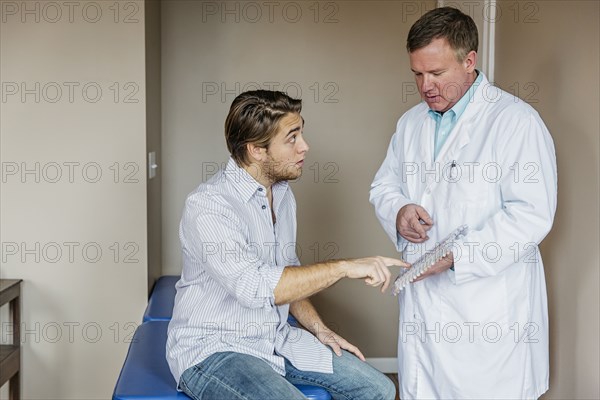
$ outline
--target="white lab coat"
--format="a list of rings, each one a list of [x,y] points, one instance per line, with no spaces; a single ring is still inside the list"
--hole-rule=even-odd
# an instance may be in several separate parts
[[[550,134],[536,111],[523,101],[491,85],[485,77],[433,163],[435,121],[427,114],[428,107],[423,101],[400,118],[385,159],[372,184],[370,200],[383,227],[408,262],[412,262],[460,225],[467,224],[471,231],[454,247],[455,271],[449,270],[410,285],[399,294],[400,322],[398,350],[400,397],[404,399],[492,399],[510,399],[537,398],[548,389],[549,370],[547,300],[544,273],[538,245],[550,230],[556,207],[557,176],[554,147]],[[428,241],[421,245],[409,243],[397,235],[395,223],[399,208],[410,203],[419,204],[429,212],[434,221]]]

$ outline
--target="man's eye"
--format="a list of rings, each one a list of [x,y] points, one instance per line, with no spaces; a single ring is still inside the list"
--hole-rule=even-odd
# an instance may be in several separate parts
[[[443,73],[441,72],[437,72],[432,74],[435,76],[436,76],[436,77],[441,75]]]
[[[296,141],[297,136],[296,135],[292,135],[289,140],[291,144],[292,143],[295,143]]]

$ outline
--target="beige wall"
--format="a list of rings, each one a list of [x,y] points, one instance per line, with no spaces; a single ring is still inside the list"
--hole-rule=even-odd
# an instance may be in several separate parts
[[[513,2],[499,2],[507,17],[497,20],[496,81],[502,87],[528,100],[541,114],[554,138],[557,154],[559,187],[558,208],[553,229],[541,246],[546,269],[551,331],[551,390],[545,397],[554,399],[575,398],[600,399],[599,334],[600,298],[599,253],[599,190],[598,181],[600,150],[599,94],[600,90],[599,37],[600,3],[593,1],[534,1],[515,18]]]
[[[222,129],[228,108],[237,93],[254,87],[286,89],[291,96],[302,96],[304,101],[305,135],[311,147],[303,176],[293,187],[298,203],[298,238],[302,263],[310,263],[330,257],[353,257],[377,254],[394,256],[394,247],[382,230],[368,201],[369,185],[383,158],[398,116],[418,101],[404,46],[408,28],[425,11],[434,8],[435,2],[348,1],[342,2],[279,2],[271,15],[265,6],[259,19],[256,8],[244,7],[244,3],[169,1],[162,4],[163,104],[163,212],[164,273],[177,274],[182,270],[177,229],[185,196],[228,158]],[[358,282],[343,281],[314,299],[325,320],[360,347],[368,357],[395,357],[397,337],[397,303],[394,297],[382,294]]]
[[[23,399],[98,399],[110,397],[128,347],[128,341],[143,312],[147,294],[145,139],[144,2],[119,3],[118,14],[113,2],[74,2],[71,14],[65,2],[17,2],[1,1],[2,19],[0,27],[0,63],[2,92],[0,132],[2,176],[0,201],[2,256],[0,277],[23,279],[22,337]],[[37,164],[40,172],[22,175],[23,167],[34,171]],[[1,336],[8,336],[3,324]]]

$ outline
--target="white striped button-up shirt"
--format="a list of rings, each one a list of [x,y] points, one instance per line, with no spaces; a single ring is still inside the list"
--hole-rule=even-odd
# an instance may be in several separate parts
[[[296,202],[287,181],[272,185],[274,223],[265,188],[230,158],[226,167],[189,195],[186,201],[179,232],[183,253],[183,267],[181,279],[176,284],[177,291],[172,319],[169,325],[167,345],[167,361],[177,383],[185,370],[201,362],[214,353],[230,351],[251,355],[264,360],[279,374],[285,375],[284,356],[298,369],[328,373],[332,373],[332,352],[308,332],[287,324],[289,305],[275,306],[274,290],[286,266],[300,265],[296,253]]]

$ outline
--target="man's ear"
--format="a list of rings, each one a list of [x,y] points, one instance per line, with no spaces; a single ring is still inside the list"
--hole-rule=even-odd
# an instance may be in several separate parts
[[[262,147],[256,146],[256,145],[252,143],[247,143],[246,148],[247,152],[251,160],[258,162],[263,161],[264,158],[266,153],[266,149]]]
[[[477,53],[474,51],[470,51],[465,58],[463,62],[465,67],[466,68],[468,73],[472,73],[475,69],[477,62]]]

